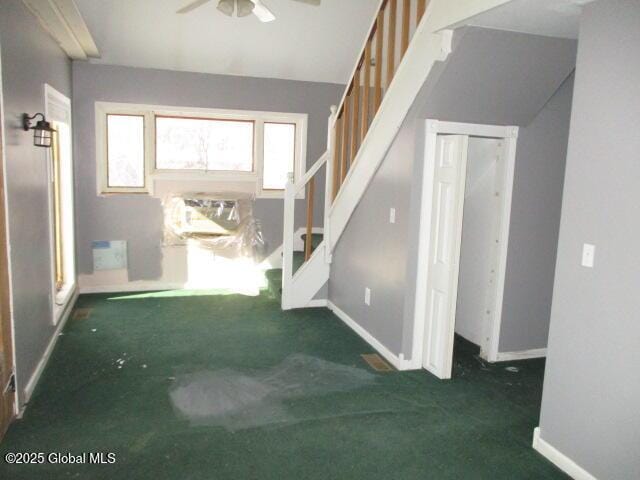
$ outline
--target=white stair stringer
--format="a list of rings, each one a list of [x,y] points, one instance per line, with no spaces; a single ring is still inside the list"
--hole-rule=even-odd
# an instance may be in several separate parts
[[[378,111],[344,181],[328,215],[328,224],[324,227],[330,231],[328,255],[334,250],[353,212],[360,201],[397,134],[416,97],[436,62],[445,60],[451,51],[452,31],[444,29],[483,12],[509,2],[511,0],[457,0],[453,3],[449,0],[432,0],[386,93]]]
[[[282,296],[282,309],[285,310],[309,307],[314,297],[317,293],[329,279],[330,265],[326,262],[325,255],[325,242],[323,241],[316,248],[309,259],[298,270],[289,281],[289,285],[283,285]],[[287,283],[287,279],[283,277],[283,281]]]

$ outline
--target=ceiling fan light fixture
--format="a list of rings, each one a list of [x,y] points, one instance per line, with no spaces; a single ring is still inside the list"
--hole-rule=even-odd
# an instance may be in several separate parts
[[[217,9],[224,14],[231,17],[233,15],[235,8],[235,0],[220,0],[218,4]]]
[[[244,17],[252,14],[255,6],[251,0],[236,0],[237,8],[237,17]]]

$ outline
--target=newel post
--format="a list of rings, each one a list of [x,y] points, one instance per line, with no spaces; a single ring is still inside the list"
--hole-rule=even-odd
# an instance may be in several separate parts
[[[337,106],[333,104],[330,108],[331,113],[328,120],[327,150],[329,153],[326,163],[325,176],[325,194],[323,236],[325,247],[325,259],[326,263],[331,263],[332,258],[331,251],[330,218],[330,210],[332,205],[333,193],[333,184],[332,180],[334,175],[336,148],[336,130]]]
[[[283,231],[283,252],[282,265],[283,265],[281,306],[283,310],[287,310],[291,308],[292,283],[293,271],[294,237],[294,232],[295,224],[294,220],[295,214],[295,202],[296,192],[293,172],[287,173],[287,182],[285,188]]]

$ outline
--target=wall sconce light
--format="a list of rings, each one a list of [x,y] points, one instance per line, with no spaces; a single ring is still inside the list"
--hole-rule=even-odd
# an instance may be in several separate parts
[[[34,130],[34,139],[33,141],[35,146],[47,148],[51,147],[52,137],[52,133],[55,131],[42,113],[38,113],[32,116],[24,113],[22,117],[23,127],[24,131]],[[32,126],[31,121],[37,118],[38,116],[42,118],[36,122],[35,126]]]

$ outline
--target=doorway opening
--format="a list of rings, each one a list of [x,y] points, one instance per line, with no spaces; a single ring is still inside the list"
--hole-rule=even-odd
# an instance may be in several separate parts
[[[443,380],[451,377],[455,344],[464,349],[479,347],[481,357],[489,361],[497,360],[498,347],[502,307],[517,135],[518,128],[444,122],[429,120],[426,124],[425,155],[421,220],[418,259],[418,277],[416,294],[414,351],[422,353],[422,366]]]

